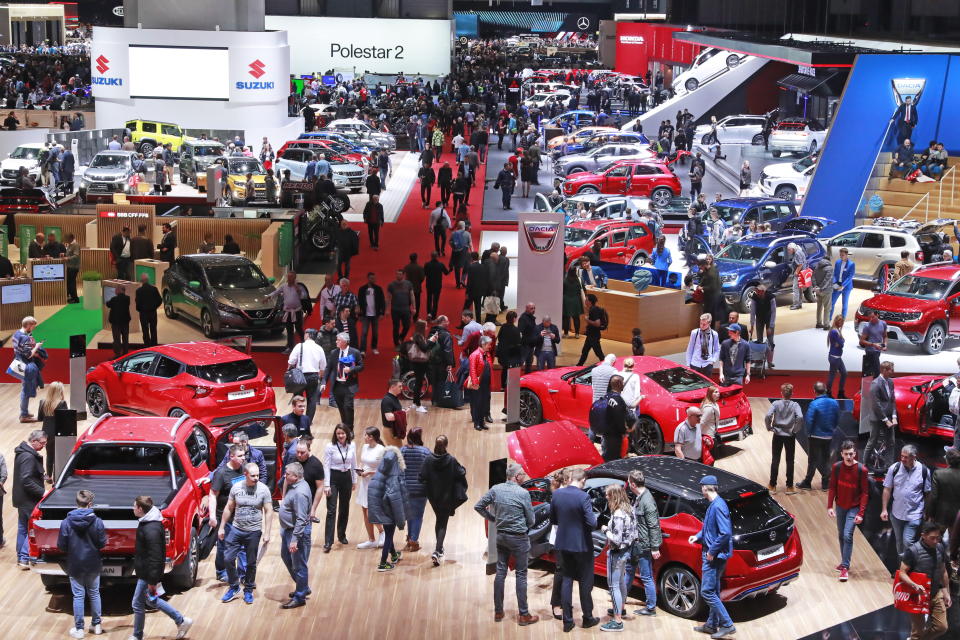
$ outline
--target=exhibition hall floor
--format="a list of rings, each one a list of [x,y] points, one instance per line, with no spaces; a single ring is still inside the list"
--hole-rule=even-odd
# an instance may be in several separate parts
[[[278,556],[278,528],[274,522],[273,539],[259,568],[256,601],[252,606],[219,603],[225,586],[215,581],[212,557],[201,564],[197,586],[187,592],[172,595],[170,603],[195,621],[190,638],[317,637],[408,637],[412,623],[421,637],[496,638],[555,638],[560,632],[560,623],[551,618],[549,602],[553,571],[549,565],[536,564],[529,575],[530,608],[542,621],[523,630],[515,625],[517,613],[512,574],[506,585],[506,621],[494,623],[492,609],[493,578],[486,575],[484,524],[471,508],[488,486],[488,462],[505,456],[505,439],[502,422],[481,433],[469,428],[467,411],[431,410],[426,414],[411,414],[411,424],[423,427],[427,444],[442,432],[450,437],[450,450],[468,470],[469,500],[450,521],[444,566],[434,569],[428,557],[434,546],[433,516],[428,506],[419,553],[405,553],[396,571],[377,574],[378,551],[354,548],[364,539],[360,509],[352,502],[347,549],[336,544],[331,554],[322,554],[322,524],[313,526],[314,545],[309,565],[313,594],[306,607],[289,612],[279,610],[292,584]],[[850,583],[836,581],[837,546],[835,525],[825,512],[825,493],[818,491],[791,496],[777,495],[777,499],[796,517],[806,557],[799,579],[775,595],[730,606],[740,639],[796,638],[887,605],[890,598],[889,576],[863,537],[856,532]],[[6,586],[4,623],[20,637],[35,640],[60,640],[72,624],[71,599],[68,588],[45,593],[38,576],[15,568],[16,509],[8,508],[3,515],[7,544],[0,552],[0,578]],[[721,450],[718,466],[764,482],[769,464],[770,436],[764,431]],[[126,638],[131,631],[130,586],[103,588],[104,628],[107,638]],[[691,637],[693,622],[660,611],[655,619],[627,620],[628,633],[654,632],[669,638]],[[35,425],[21,425],[10,411],[0,422],[0,451],[11,452]],[[173,624],[162,614],[147,615],[146,637],[173,637]],[[323,444],[337,417],[335,409],[319,408],[313,430]],[[379,424],[378,402],[358,402],[357,425]],[[593,589],[596,614],[603,614],[610,602],[602,580]],[[19,386],[0,384],[0,402],[15,407]],[[768,406],[767,400],[752,400],[755,424],[759,424]],[[503,395],[494,394],[492,414],[499,415]],[[797,468],[805,469],[805,454],[797,447]],[[599,638],[602,632],[595,628],[583,633]],[[628,610],[634,610],[636,592],[628,601]],[[396,538],[403,545],[402,531]]]

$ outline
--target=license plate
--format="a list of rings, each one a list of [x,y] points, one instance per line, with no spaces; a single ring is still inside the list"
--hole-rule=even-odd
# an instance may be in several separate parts
[[[258,319],[256,319],[251,322],[255,326],[265,326],[268,322],[268,320]]]
[[[719,427],[722,428],[728,427],[736,425],[736,418],[728,418],[730,419],[721,420],[719,423]]]
[[[107,576],[118,577],[122,576],[122,567],[118,565],[103,565],[101,571],[101,576]]]
[[[246,390],[231,392],[228,393],[228,400],[237,400],[252,397],[256,394],[251,388],[250,390]]]
[[[757,552],[757,559],[761,561],[784,554],[784,549],[783,545],[778,545]]]

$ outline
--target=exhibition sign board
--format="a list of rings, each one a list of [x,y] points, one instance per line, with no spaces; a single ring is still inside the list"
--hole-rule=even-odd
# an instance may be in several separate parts
[[[447,75],[450,71],[451,35],[451,20],[336,18],[297,16],[268,16],[265,23],[268,30],[286,31],[290,49],[290,71],[295,74],[322,73],[332,70],[361,73],[420,75]]]
[[[564,220],[562,215],[546,212],[518,213],[518,222],[519,230],[517,268],[518,277],[517,292],[517,309],[523,309],[527,302],[535,302],[537,306],[537,316],[550,315],[556,323],[562,316],[562,279],[557,276],[563,272],[564,262]]]

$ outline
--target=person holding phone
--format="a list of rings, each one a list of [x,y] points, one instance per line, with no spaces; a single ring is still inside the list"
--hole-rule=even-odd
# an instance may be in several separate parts
[[[40,368],[37,363],[46,358],[46,352],[42,350],[43,341],[37,342],[31,334],[39,322],[32,316],[23,317],[21,328],[14,333],[13,338],[14,362],[8,370],[20,369],[15,372],[22,381],[20,397],[20,415],[19,419],[21,423],[32,423],[37,421],[35,417],[29,413],[29,400],[37,395],[37,388],[42,381],[40,375]]]

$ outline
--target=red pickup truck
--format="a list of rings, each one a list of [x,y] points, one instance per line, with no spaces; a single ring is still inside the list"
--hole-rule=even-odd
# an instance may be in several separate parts
[[[133,561],[138,520],[133,513],[132,505],[137,495],[150,495],[161,512],[166,536],[166,586],[187,590],[194,585],[200,560],[208,553],[213,541],[206,523],[206,498],[211,473],[225,454],[229,435],[239,430],[247,431],[252,445],[263,451],[268,470],[268,485],[275,498],[279,497],[283,440],[278,418],[255,418],[212,429],[189,417],[115,417],[108,413],[103,415],[79,438],[69,460],[52,488],[36,506],[29,521],[29,549],[34,572],[39,573],[46,587],[66,582],[66,557],[57,545],[60,525],[67,513],[76,507],[75,497],[78,490],[87,489],[95,492],[94,511],[104,521],[108,543],[102,550],[103,565],[102,581],[133,580]]]

